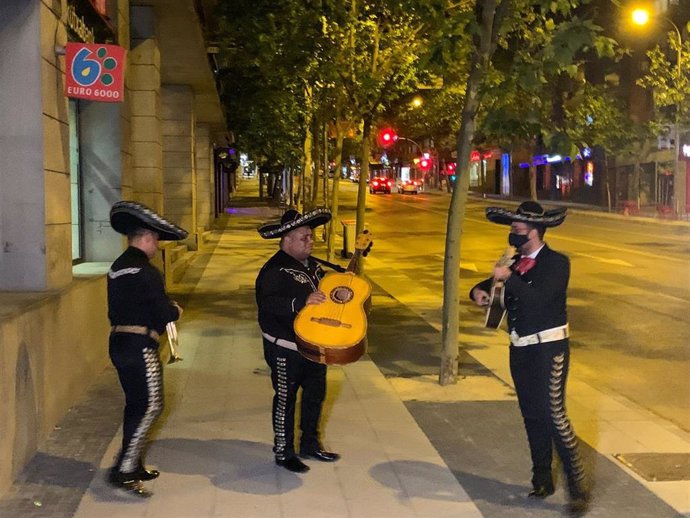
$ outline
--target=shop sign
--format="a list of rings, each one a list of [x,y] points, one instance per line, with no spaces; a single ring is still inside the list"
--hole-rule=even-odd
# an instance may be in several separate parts
[[[68,5],[66,12],[66,26],[70,29],[83,41],[89,43],[93,43],[95,40],[94,30],[89,26],[83,17],[79,15],[73,5]]]
[[[124,73],[126,50],[120,46],[103,44],[68,43],[66,47],[66,80],[65,93],[67,97],[104,102],[122,102],[124,97]]]

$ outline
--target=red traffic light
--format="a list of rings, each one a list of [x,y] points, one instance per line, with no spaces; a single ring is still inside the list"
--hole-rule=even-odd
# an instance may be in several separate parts
[[[448,163],[447,162],[446,167],[448,174],[454,174],[456,166],[456,164],[454,163]]]
[[[420,170],[424,171],[428,171],[431,167],[432,162],[431,159],[427,158],[421,158],[419,162],[419,166]]]
[[[398,137],[396,133],[393,129],[389,128],[385,128],[380,130],[378,136],[378,142],[381,147],[386,147],[390,146],[395,143]]]

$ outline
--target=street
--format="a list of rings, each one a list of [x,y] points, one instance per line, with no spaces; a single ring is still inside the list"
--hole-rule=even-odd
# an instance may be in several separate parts
[[[569,293],[569,315],[572,337],[572,375],[598,389],[624,397],[685,429],[690,431],[690,384],[687,374],[690,370],[688,315],[690,311],[690,275],[687,258],[690,247],[690,234],[685,227],[592,215],[573,210],[562,226],[548,231],[544,239],[553,247],[571,257],[571,275]],[[411,282],[425,286],[438,295],[438,308],[442,303],[443,260],[449,193],[429,192],[416,195],[384,194],[368,195],[367,227],[375,234],[373,257],[400,270],[400,264],[415,264],[414,268],[403,272]],[[507,245],[507,227],[488,222],[484,217],[484,208],[502,202],[470,198],[466,214],[461,255],[461,329],[482,327],[483,313],[466,298],[469,290],[477,281],[484,278]],[[356,185],[343,181],[341,189],[341,217],[354,217]],[[434,367],[425,366],[424,373],[431,373]]]

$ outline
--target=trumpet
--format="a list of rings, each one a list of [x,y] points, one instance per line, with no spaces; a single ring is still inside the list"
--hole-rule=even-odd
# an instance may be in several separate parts
[[[169,358],[167,363],[170,364],[178,362],[184,359],[177,354],[178,341],[178,335],[176,326],[174,322],[169,322],[166,326],[166,331],[170,354]]]

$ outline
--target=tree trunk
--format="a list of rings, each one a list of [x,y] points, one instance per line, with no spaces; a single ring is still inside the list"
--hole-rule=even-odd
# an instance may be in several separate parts
[[[303,166],[300,181],[301,198],[300,203],[303,207],[304,212],[312,209],[312,181],[313,167],[312,152],[313,144],[312,121],[313,116],[312,111],[312,88],[308,83],[305,87],[305,103],[306,107],[305,112],[305,135],[303,147]]]
[[[322,172],[322,155],[320,151],[321,141],[320,122],[318,116],[313,118],[312,131],[313,136],[312,149],[312,154],[314,161],[314,171],[312,179],[312,191],[311,206],[315,208],[318,204],[319,191],[321,183],[320,181]]]
[[[442,353],[439,377],[439,384],[444,385],[457,383],[458,365],[459,305],[459,276],[462,232],[469,185],[469,161],[475,126],[475,119],[480,103],[479,95],[482,82],[490,62],[495,43],[494,28],[500,27],[507,4],[507,0],[503,0],[497,9],[496,0],[486,0],[475,5],[480,18],[480,29],[476,51],[473,55],[470,71],[467,81],[459,132],[457,136],[457,153],[456,184],[452,195],[448,218],[444,263],[444,293],[442,317]]]
[[[364,116],[363,122],[362,151],[360,169],[360,174],[358,184],[356,228],[357,237],[365,228],[365,220],[366,200],[368,187],[367,182],[369,178],[370,133],[371,129],[372,117],[371,113]],[[362,272],[362,265],[358,264],[359,271]]]
[[[537,173],[536,166],[530,164],[529,171],[529,181],[530,199],[534,201],[538,201],[537,186]]]
[[[328,149],[328,128],[325,119],[322,126],[323,159],[324,163],[323,174],[323,205],[324,207],[328,206],[328,174],[329,170]]]
[[[342,156],[344,136],[345,132],[340,120],[336,120],[336,143],[334,155],[335,169],[334,173],[331,200],[331,206],[332,218],[329,225],[327,252],[327,261],[334,261],[335,238],[338,227],[339,193],[340,173],[342,161]]]

